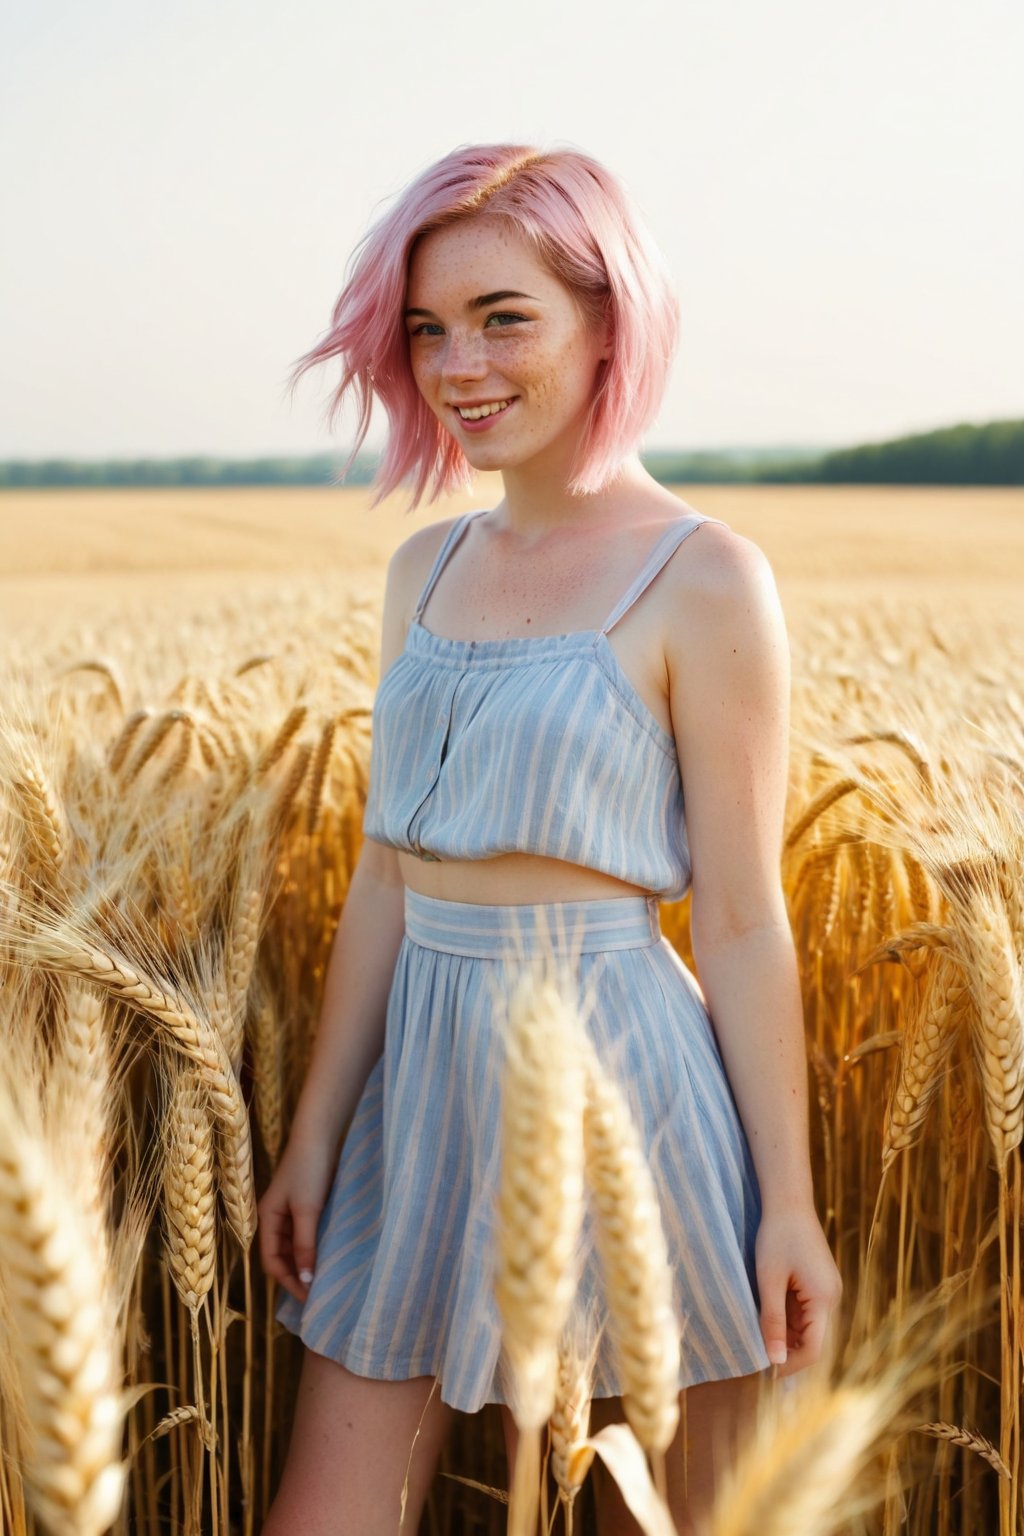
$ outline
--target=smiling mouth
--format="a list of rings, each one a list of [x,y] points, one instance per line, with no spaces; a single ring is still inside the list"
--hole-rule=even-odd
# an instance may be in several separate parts
[[[478,407],[464,408],[457,405],[452,407],[461,420],[468,421],[478,421],[501,413],[506,410],[516,397],[506,397],[508,398]]]

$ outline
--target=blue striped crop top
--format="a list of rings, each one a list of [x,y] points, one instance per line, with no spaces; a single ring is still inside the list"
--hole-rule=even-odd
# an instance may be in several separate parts
[[[437,577],[475,512],[457,518],[442,542],[407,631],[404,648],[379,681],[373,708],[369,783],[363,821],[365,837],[432,861],[481,859],[511,852],[539,854],[605,872],[666,900],[680,900],[689,890],[691,872],[680,771],[673,737],[662,728],[622,668],[606,636],[662,568],[679,544],[708,518],[692,512],[672,522],[658,538],[640,572],[599,630],[554,635],[471,640],[442,637],[424,628],[420,617]]]

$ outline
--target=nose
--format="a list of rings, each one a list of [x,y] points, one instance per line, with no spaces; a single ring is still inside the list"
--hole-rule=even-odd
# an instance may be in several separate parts
[[[487,375],[488,365],[482,344],[470,336],[453,329],[449,334],[444,348],[442,364],[442,376],[447,381],[478,379]]]

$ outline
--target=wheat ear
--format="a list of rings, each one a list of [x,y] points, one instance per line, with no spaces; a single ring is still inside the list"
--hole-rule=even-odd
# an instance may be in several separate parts
[[[674,1308],[672,1274],[656,1188],[638,1134],[622,1092],[604,1070],[589,1040],[585,1054],[586,1094],[584,1117],[585,1175],[596,1209],[596,1242],[604,1274],[609,1307],[610,1330],[623,1378],[623,1409],[640,1446],[651,1452],[665,1452],[678,1426],[681,1327]]]
[[[284,1112],[282,1086],[282,1031],[270,996],[261,995],[253,1011],[251,1030],[253,1069],[253,1103],[261,1137],[272,1166],[276,1166],[282,1145]]]
[[[96,1232],[75,1198],[39,1127],[27,1125],[0,1083],[0,1267],[10,1318],[9,1338],[27,1424],[27,1450],[22,1463],[30,1499],[40,1521],[56,1536],[102,1536],[119,1515],[128,1467],[119,1460],[126,1399],[122,1392],[115,1305]]]
[[[1010,1470],[991,1441],[979,1433],[947,1422],[927,1422],[914,1426],[920,1431],[958,1446],[973,1451],[980,1456],[1002,1477],[1009,1479],[1011,1475]]]
[[[578,1022],[555,978],[527,965],[517,976],[508,1005],[501,1130],[501,1175],[497,1202],[498,1236],[494,1287],[503,1327],[503,1345],[515,1375],[515,1415],[519,1428],[539,1428],[546,1422],[554,1403],[558,1340],[574,1295],[576,1278],[573,1263],[583,1210],[583,1079]]]
[[[555,1402],[550,1418],[551,1441],[550,1464],[564,1511],[567,1536],[571,1536],[574,1503],[595,1455],[594,1449],[586,1444],[588,1438],[593,1371],[598,1345],[596,1331],[592,1326],[589,1345],[584,1342],[582,1319],[575,1311],[560,1340]]]
[[[55,920],[20,938],[23,951],[104,988],[109,994],[131,1003],[161,1025],[168,1041],[199,1068],[221,1132],[221,1189],[230,1225],[243,1249],[248,1250],[256,1231],[256,1217],[250,1131],[245,1102],[222,1040],[215,1029],[195,1012],[170,982],[141,974],[114,947],[80,936],[71,925]]]
[[[183,1303],[194,1317],[212,1286],[216,1261],[216,1168],[212,1133],[205,1092],[195,1066],[174,1068],[172,1093],[163,1131],[164,1139],[163,1210],[166,1256],[171,1276]]]
[[[930,1106],[943,1080],[943,1073],[967,1011],[968,992],[955,962],[948,955],[940,955],[931,971],[927,990],[921,1009],[904,1034],[883,1129],[882,1169],[887,1169],[900,1151],[912,1146],[920,1135]]]
[[[976,891],[969,902],[969,917],[961,940],[970,962],[969,980],[978,1008],[972,1011],[972,1047],[983,1089],[985,1120],[999,1171],[1004,1173],[1010,1153],[1020,1144],[1024,1127],[1024,985],[1009,921],[999,901]]]
[[[69,849],[69,830],[65,812],[57,793],[36,754],[27,741],[12,743],[17,755],[17,765],[12,774],[12,785],[22,805],[25,823],[33,846],[44,869],[53,874],[60,872],[67,861]]]
[[[66,1010],[47,1085],[47,1131],[57,1141],[68,1126],[74,1125],[74,1147],[65,1164],[69,1185],[78,1205],[88,1212],[99,1248],[99,1257],[105,1258],[108,1250],[108,1214],[110,1190],[110,1131],[113,1070],[108,1036],[104,1026],[104,1003],[101,995],[77,979],[70,980],[66,993]]]
[[[841,1386],[827,1393],[800,1394],[779,1418],[760,1420],[737,1463],[727,1467],[716,1497],[710,1536],[815,1536],[836,1529],[832,1518],[860,1471],[888,1416],[885,1402],[877,1387]]]

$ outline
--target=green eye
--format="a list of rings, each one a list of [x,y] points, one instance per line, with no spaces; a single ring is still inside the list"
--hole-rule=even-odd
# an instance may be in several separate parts
[[[529,318],[513,312],[494,312],[487,317],[485,327],[491,320],[508,321],[519,323],[529,323]],[[410,330],[409,335],[413,337],[425,334],[429,329],[438,330],[442,328],[435,322],[423,322]],[[498,328],[508,328],[501,324]]]

